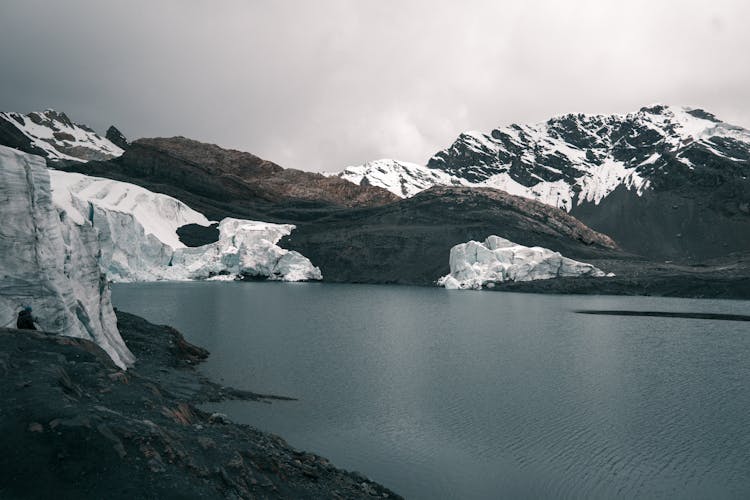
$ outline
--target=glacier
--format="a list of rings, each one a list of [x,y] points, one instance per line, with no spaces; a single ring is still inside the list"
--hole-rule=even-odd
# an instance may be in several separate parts
[[[186,224],[209,226],[213,222],[177,199],[129,183],[50,169],[53,199],[57,208],[79,224],[88,221],[98,230],[102,270],[110,280],[118,282],[207,279],[211,278],[238,279],[251,277],[285,281],[321,280],[321,271],[301,254],[281,248],[276,244],[295,229],[294,225],[226,218],[219,223],[219,241],[202,246],[189,248],[179,241],[177,229]]]
[[[0,228],[0,327],[14,327],[18,311],[25,306],[31,306],[38,326],[45,331],[90,340],[101,346],[118,366],[124,369],[134,361],[134,357],[120,337],[110,295],[108,281],[102,270],[98,231],[89,222],[74,219],[55,207],[51,191],[50,176],[44,158],[20,152],[0,145],[0,194],[3,200],[3,223]]]
[[[529,247],[517,244],[499,236],[491,235],[483,242],[472,241],[456,245],[451,249],[449,259],[450,273],[437,281],[438,285],[450,289],[472,289],[477,290],[507,281],[526,281],[564,277],[574,277],[587,276],[598,277],[609,276],[593,265],[564,257],[560,253],[541,247]]]
[[[139,186],[123,182],[55,170],[49,170],[53,201],[57,208],[80,225],[88,221],[98,230],[102,256],[101,262],[103,270],[111,281],[153,281],[161,278],[161,269],[168,265],[175,249],[184,247],[177,235],[177,230],[180,226],[191,223],[207,226],[211,223],[204,215],[193,210],[180,201],[168,196],[154,193]]]
[[[229,218],[224,218],[219,225],[219,241],[199,247],[177,249],[174,253],[170,264],[163,272],[163,279],[206,279],[222,277],[237,279],[253,279],[262,278],[270,280],[293,281],[322,280],[322,275],[319,269],[300,253],[281,248],[277,244],[281,238],[290,234],[295,226],[290,224],[280,224]]]

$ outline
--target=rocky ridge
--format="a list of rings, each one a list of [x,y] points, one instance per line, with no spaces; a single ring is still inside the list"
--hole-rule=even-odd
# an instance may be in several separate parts
[[[68,169],[89,175],[101,176],[134,183],[154,191],[174,196],[210,217],[217,219],[227,216],[274,221],[281,219],[268,213],[280,207],[301,208],[313,211],[324,208],[382,205],[399,199],[382,188],[356,186],[342,179],[293,169],[287,169],[249,153],[228,149],[180,137],[168,138],[140,139],[133,142],[121,157],[107,162],[90,162],[84,165],[69,166]],[[215,210],[217,204],[228,209]],[[232,206],[236,210],[230,214]]]

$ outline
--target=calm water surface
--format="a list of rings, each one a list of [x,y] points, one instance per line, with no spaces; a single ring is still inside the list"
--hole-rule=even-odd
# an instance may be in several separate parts
[[[750,302],[653,298],[553,296],[483,292],[452,292],[433,288],[355,285],[203,282],[115,285],[113,295],[115,306],[155,322],[173,325],[212,353],[202,370],[232,386],[296,397],[300,401],[271,403],[229,402],[211,406],[236,420],[283,436],[291,445],[327,456],[338,466],[359,471],[410,498],[591,497],[750,498],[750,323],[710,320],[580,315],[575,309],[631,309],[750,314]]]

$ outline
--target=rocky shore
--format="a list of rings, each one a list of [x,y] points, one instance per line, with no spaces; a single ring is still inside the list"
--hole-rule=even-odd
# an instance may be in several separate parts
[[[138,361],[126,372],[116,367],[104,351],[90,341],[30,331],[0,329],[0,480],[0,498],[111,498],[400,498],[396,494],[358,474],[337,469],[325,458],[295,450],[280,438],[228,420],[224,415],[206,413],[195,406],[203,402],[242,398],[266,403],[286,398],[228,388],[207,379],[195,368],[209,353],[185,341],[179,332],[169,327],[154,325],[136,316],[117,311],[118,329]]]
[[[509,282],[498,284],[491,290],[498,291],[562,294],[654,296],[692,298],[736,299],[750,300],[750,254],[734,254],[725,258],[713,260],[698,264],[659,263],[636,259],[617,259],[599,260],[595,259],[588,261],[606,272],[612,272],[616,276],[603,278],[593,277],[560,278],[523,282]]]

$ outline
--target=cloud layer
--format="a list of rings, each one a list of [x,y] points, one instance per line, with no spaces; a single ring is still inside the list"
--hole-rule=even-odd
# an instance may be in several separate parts
[[[750,16],[750,4],[742,1],[536,1],[520,2],[480,1],[304,0],[283,2],[236,0],[217,2],[173,0],[123,2],[4,0],[0,7],[0,110],[27,111],[52,107],[65,111],[74,119],[102,130],[113,122],[129,137],[182,135],[252,152],[284,166],[312,170],[335,170],[385,156],[422,163],[465,130],[485,130],[515,122],[539,121],[563,112],[627,112],[655,102],[701,106],[723,119],[750,128],[750,32],[745,25]]]

